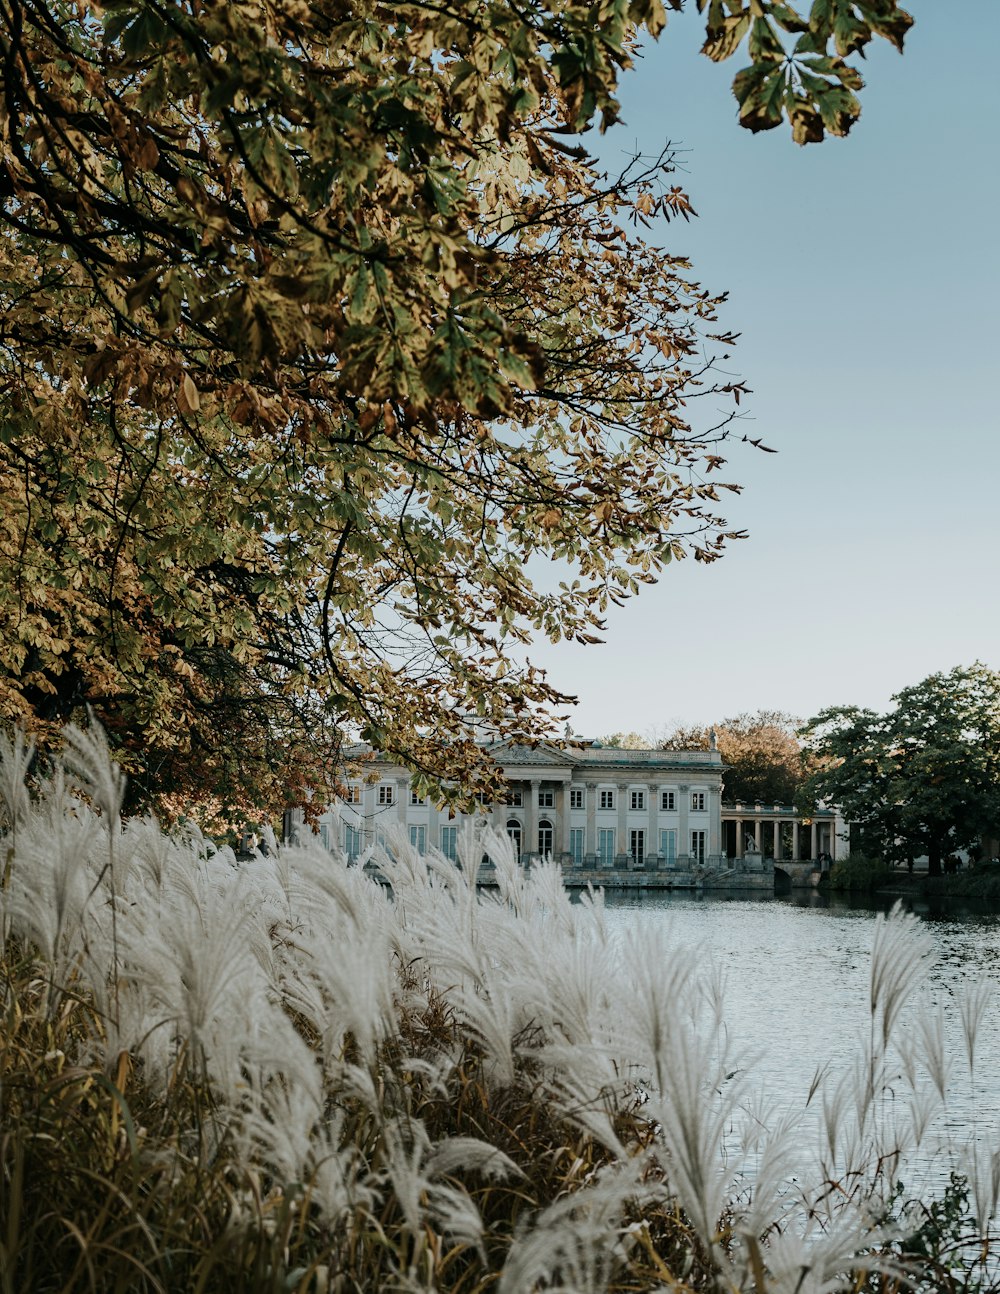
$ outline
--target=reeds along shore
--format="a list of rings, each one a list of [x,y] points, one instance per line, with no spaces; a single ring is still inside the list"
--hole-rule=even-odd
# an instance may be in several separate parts
[[[388,887],[318,847],[280,849],[241,863],[190,828],[165,834],[153,820],[120,820],[122,783],[99,730],[68,729],[65,762],[26,786],[32,751],[19,736],[1,741],[3,1021],[0,1049],[0,1291],[411,1291],[720,1291],[779,1294],[997,1289],[988,1231],[1000,1188],[998,1148],[982,1135],[956,1158],[957,1177],[944,1201],[908,1201],[895,1185],[942,1115],[950,1083],[980,1064],[976,1035],[990,995],[976,983],[961,1004],[963,1054],[946,1055],[942,1010],[922,996],[931,950],[915,919],[898,910],[875,927],[870,998],[851,1061],[822,1068],[802,1109],[772,1104],[726,1043],[724,992],[705,958],[671,944],[668,926],[612,941],[598,894],[571,903],[555,866],[520,872],[505,836],[466,833],[457,866],[395,838],[376,861]],[[474,879],[484,851],[495,863],[497,889],[480,893]]]

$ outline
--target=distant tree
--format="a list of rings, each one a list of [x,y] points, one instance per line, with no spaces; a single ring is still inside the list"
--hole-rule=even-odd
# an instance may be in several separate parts
[[[606,747],[614,749],[651,749],[654,745],[649,737],[634,732],[618,732],[607,735],[601,738],[601,744]]]
[[[736,403],[745,388],[712,368],[732,340],[715,326],[717,302],[688,268],[644,238],[651,221],[693,214],[666,153],[607,176],[577,141],[588,128],[616,122],[618,80],[643,34],[657,36],[667,20],[664,2],[445,0],[441,4],[166,0],[0,0],[0,720],[26,722],[43,744],[89,705],[104,723],[143,803],[174,793],[321,803],[343,734],[358,734],[425,777],[486,775],[480,730],[544,732],[563,697],[510,649],[537,634],[593,642],[608,604],[625,600],[686,551],[711,560],[727,535],[716,477],[728,414],[694,427],[688,402],[723,391]],[[813,5],[805,18],[788,2],[701,1],[708,57],[748,56],[734,83],[742,124],[755,131],[787,122],[800,143],[847,132],[858,113],[856,56],[876,36],[900,46],[911,19],[893,2]],[[532,585],[532,558],[564,563],[568,577],[558,589]]]
[[[803,779],[802,749],[795,734],[798,720],[779,711],[761,711],[754,714],[743,713],[706,727],[696,726],[676,727],[660,744],[663,749],[709,749],[713,729],[719,751],[726,768],[723,779],[723,795],[727,801],[760,802],[767,804],[793,804]]]
[[[800,733],[815,762],[801,794],[804,805],[824,801],[837,804],[846,819],[861,826],[868,849],[893,862],[926,853],[931,875],[940,874],[943,856],[954,849],[975,847],[985,834],[995,834],[1000,818],[1000,674],[979,663],[933,675],[893,696],[894,708],[885,714],[855,707],[830,707],[809,721]]]

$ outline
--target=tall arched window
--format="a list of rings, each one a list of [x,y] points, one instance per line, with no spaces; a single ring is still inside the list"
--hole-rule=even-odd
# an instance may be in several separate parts
[[[553,828],[551,823],[548,819],[543,819],[539,822],[538,829],[538,852],[544,857],[551,854],[553,850]]]
[[[522,830],[520,822],[514,819],[509,819],[506,824],[506,832],[512,843],[512,846],[516,856],[520,857],[522,846]]]

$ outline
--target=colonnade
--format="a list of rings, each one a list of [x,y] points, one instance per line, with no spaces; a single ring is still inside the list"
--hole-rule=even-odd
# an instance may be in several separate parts
[[[772,844],[775,862],[816,860],[821,852],[835,855],[834,842],[835,818],[833,814],[816,816],[806,819],[790,816],[730,813],[723,810],[722,826],[724,841],[727,823],[735,822],[735,858],[745,857],[747,838],[753,838],[759,851],[763,856],[766,844]],[[771,840],[765,840],[764,825],[771,825]],[[803,856],[802,850],[807,841],[809,852]]]

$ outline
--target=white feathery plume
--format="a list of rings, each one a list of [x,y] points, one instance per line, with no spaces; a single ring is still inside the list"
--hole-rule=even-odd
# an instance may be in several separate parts
[[[64,727],[65,747],[62,758],[67,769],[78,780],[81,787],[108,821],[109,825],[119,818],[124,797],[126,777],[114,760],[103,728],[91,717],[88,729],[83,729],[73,723]]]
[[[917,1036],[920,1046],[922,1061],[942,1101],[945,1099],[949,1076],[949,1064],[945,1046],[945,1027],[944,1012],[941,1003],[925,1004],[916,1016]]]
[[[638,932],[624,954],[630,1009],[626,1020],[628,1052],[650,1076],[649,1118],[660,1126],[654,1154],[705,1244],[712,1247],[731,1181],[722,1153],[726,1127],[733,1119],[740,1096],[740,1082],[732,1081],[735,1070],[701,1019],[703,1003],[695,976],[694,953],[670,947],[661,927]]]
[[[963,991],[959,1000],[959,1009],[969,1073],[973,1075],[975,1071],[975,1050],[979,1027],[983,1019],[992,994],[992,986],[984,976],[980,976],[972,985]]]
[[[233,1135],[238,1157],[245,1167],[255,1163],[265,1166],[282,1186],[307,1180],[314,1160],[314,1134],[322,1119],[323,1107],[315,1091],[300,1086],[285,1075],[264,1085],[247,1104]]]
[[[309,1197],[329,1226],[337,1226],[346,1216],[360,1211],[368,1214],[374,1210],[376,1196],[368,1179],[368,1166],[358,1149],[348,1140],[342,1149],[342,1116],[336,1111],[324,1115],[320,1127],[315,1131],[310,1149]]]
[[[739,1219],[740,1229],[752,1235],[762,1235],[772,1227],[782,1227],[785,1217],[802,1204],[801,1188],[793,1185],[804,1168],[800,1143],[801,1129],[799,1111],[786,1112],[770,1125],[766,1125],[758,1113],[751,1115],[753,1130],[744,1135],[745,1150],[754,1160],[749,1199]]]
[[[626,1258],[630,1237],[621,1220],[627,1203],[641,1201],[646,1194],[640,1179],[641,1165],[633,1158],[601,1172],[590,1185],[554,1202],[534,1219],[531,1225],[514,1239],[500,1277],[497,1294],[520,1294],[542,1288],[552,1294],[605,1294]]]
[[[1000,1198],[1000,1149],[989,1149],[974,1140],[966,1152],[965,1164],[968,1174],[979,1232],[982,1237],[987,1237],[990,1222],[996,1215]]]
[[[908,1110],[911,1123],[913,1144],[914,1148],[920,1148],[932,1119],[941,1106],[941,1096],[935,1087],[921,1086],[911,1091],[908,1102]]]
[[[885,1234],[861,1212],[845,1207],[839,1210],[835,1218],[820,1223],[814,1218],[800,1232],[789,1227],[769,1233],[766,1246],[761,1247],[755,1235],[744,1235],[743,1239],[748,1253],[744,1261],[746,1280],[742,1285],[746,1289],[766,1290],[766,1294],[835,1294],[839,1291],[853,1291],[858,1289],[858,1272],[882,1270],[898,1275],[898,1265],[867,1252],[881,1243]],[[765,1283],[761,1286],[756,1270],[758,1266],[766,1271]]]
[[[502,1150],[481,1139],[465,1136],[445,1137],[435,1143],[426,1163],[427,1174],[431,1178],[448,1176],[458,1171],[474,1173],[488,1180],[501,1182],[525,1176],[522,1171]]]
[[[18,822],[30,809],[30,798],[26,782],[35,751],[35,743],[25,735],[23,728],[16,727],[11,737],[5,730],[0,730],[0,800],[5,808],[7,819],[16,835]]]
[[[404,1121],[396,1119],[388,1120],[382,1128],[382,1147],[384,1155],[384,1172],[392,1187],[394,1198],[412,1235],[418,1234],[424,1226],[427,1193],[431,1184],[424,1168],[424,1162],[430,1150],[430,1141],[423,1121],[411,1118]]]
[[[887,917],[881,913],[876,916],[871,959],[869,1004],[873,1026],[880,1016],[882,1050],[887,1046],[900,1012],[906,1001],[929,973],[933,942],[914,914],[903,911],[901,903],[897,902]]]

